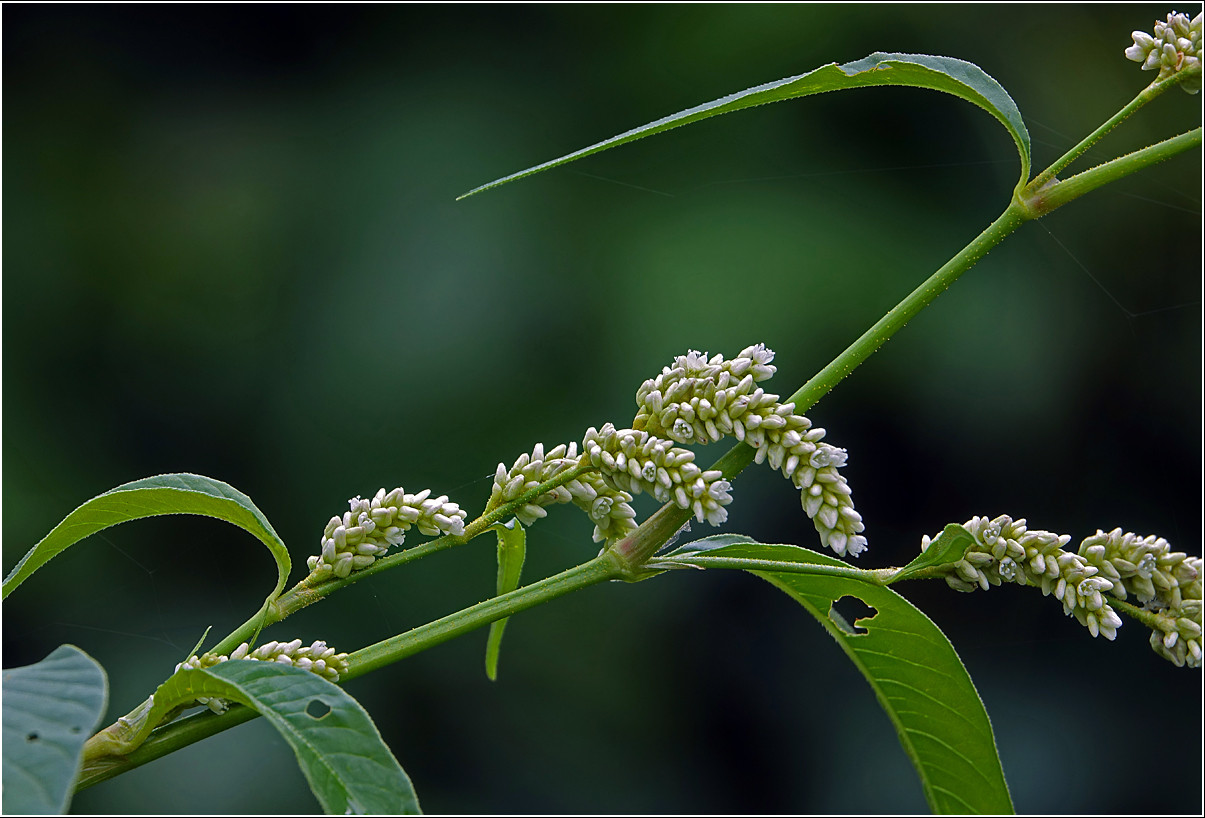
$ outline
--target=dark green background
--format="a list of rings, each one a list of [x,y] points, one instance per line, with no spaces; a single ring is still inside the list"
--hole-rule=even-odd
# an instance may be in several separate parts
[[[631,421],[636,386],[688,347],[732,354],[759,340],[778,351],[777,391],[791,392],[984,227],[1007,203],[1018,167],[1009,136],[987,114],[953,97],[915,89],[868,89],[783,103],[698,124],[455,204],[467,189],[725,93],[880,50],[944,54],[974,61],[1008,88],[1029,123],[1039,169],[1119,108],[1153,77],[1122,57],[1132,29],[1149,27],[1165,6],[13,7],[4,20],[3,530],[5,571],[74,506],[120,482],[180,470],[222,478],[251,496],[290,545],[300,574],[325,522],[353,494],[430,486],[475,511],[485,502],[494,465],[534,445],[580,439],[587,426]],[[976,514],[1010,513],[1079,539],[1102,527],[1161,534],[1189,553],[1201,553],[1201,158],[1185,154],[1023,227],[810,413],[851,456],[847,473],[871,540],[860,566],[904,564],[923,534]],[[908,812],[925,809],[919,785],[872,693],[826,634],[788,599],[750,576],[694,573],[595,588],[516,617],[508,630],[497,684],[484,678],[484,630],[347,685],[370,711],[431,812]],[[1012,587],[966,596],[928,583],[901,589],[950,634],[985,698],[1018,809],[1031,812],[1199,812],[1201,675],[1156,658],[1141,625],[1127,621],[1116,643],[1094,640],[1050,599]],[[145,698],[209,625],[224,633],[247,617],[273,582],[270,558],[248,535],[211,519],[164,518],[115,528],[58,558],[4,602],[4,665],[36,662],[63,641],[83,647],[109,670],[112,719]],[[255,722],[79,795],[79,812],[294,812],[317,808],[283,741]],[[269,632],[353,650],[490,596],[494,545],[484,540],[342,592]],[[728,531],[814,546],[817,538],[788,483],[761,467],[738,480]],[[526,578],[539,578],[595,555],[587,520],[561,507],[531,531]],[[1171,91],[1090,154],[1104,160],[1201,124],[1201,98]]]

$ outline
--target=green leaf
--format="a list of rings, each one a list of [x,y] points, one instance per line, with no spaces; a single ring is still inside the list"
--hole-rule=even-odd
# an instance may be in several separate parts
[[[217,518],[233,524],[251,533],[267,546],[278,566],[278,582],[264,605],[282,592],[291,568],[288,550],[263,514],[247,496],[225,483],[202,476],[190,474],[166,474],[127,483],[89,500],[71,513],[44,538],[26,553],[2,583],[2,598],[6,598],[18,586],[44,564],[72,545],[94,533],[127,521],[170,514],[192,514]]]
[[[831,633],[866,678],[897,731],[901,744],[916,768],[931,809],[937,814],[1011,814],[1014,810],[1001,767],[989,718],[967,671],[949,641],[933,622],[894,590],[851,577],[752,570],[796,600]],[[728,560],[741,559],[827,566],[845,566],[839,560],[792,545],[765,545],[748,542],[730,545],[697,544],[696,564],[706,567],[708,558]],[[868,632],[858,633],[831,608],[843,596],[854,596],[876,610],[876,615],[854,622]]]
[[[889,579],[891,583],[912,577],[924,569],[934,566],[957,562],[961,560],[967,549],[974,544],[974,538],[962,525],[950,523],[946,525],[942,533],[937,539],[930,543],[929,547],[910,563],[902,568]]]
[[[385,743],[364,708],[339,687],[307,670],[274,662],[234,659],[206,669],[182,668],[159,687],[140,712],[102,731],[89,749],[89,759],[112,754],[125,755],[141,744],[154,727],[179,708],[192,703],[197,697],[226,699],[249,707],[264,716],[290,745],[313,792],[327,814],[417,814],[421,812],[410,780]]]
[[[522,569],[525,559],[525,531],[517,519],[512,519],[509,523],[492,525],[497,534],[498,543],[497,548],[498,564],[497,581],[497,596],[518,589]],[[496,681],[498,660],[503,633],[509,617],[491,623],[488,637],[485,661],[487,677],[492,681]]]
[[[71,645],[62,645],[37,664],[3,671],[3,813],[8,814],[49,814],[66,813],[79,772],[84,744],[105,714],[107,699],[107,680],[103,668],[83,651]]]
[[[1000,122],[1014,139],[1021,161],[1020,187],[1028,181],[1030,170],[1030,139],[1023,120],[1013,100],[999,83],[974,64],[949,57],[877,52],[861,60],[840,65],[832,63],[807,73],[758,86],[671,115],[556,159],[499,179],[463,194],[460,199],[617,146],[714,116],[763,104],[844,89],[887,85],[920,87],[952,94],[983,108]]]

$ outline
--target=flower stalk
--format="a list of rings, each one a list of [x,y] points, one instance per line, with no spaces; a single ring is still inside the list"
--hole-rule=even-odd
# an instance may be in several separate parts
[[[1181,85],[1195,76],[1199,82],[1200,68],[1192,71],[1179,73],[1158,79],[1142,90],[1135,98],[1089,135],[1053,163],[1030,182],[1024,189],[1024,195],[1031,196],[1051,182],[1062,171],[1115,128],[1144,106],[1174,86]]]
[[[1184,152],[1192,150],[1199,150],[1202,144],[1202,128],[1197,128],[1089,169],[1065,180],[1056,182],[1042,189],[1034,191],[1024,202],[1024,207],[1032,214],[1029,218],[1038,218],[1106,184],[1113,182]]]

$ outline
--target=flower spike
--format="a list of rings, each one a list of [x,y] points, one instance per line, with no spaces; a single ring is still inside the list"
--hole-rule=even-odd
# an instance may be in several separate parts
[[[416,494],[406,494],[403,488],[399,487],[387,493],[382,487],[370,501],[357,496],[348,501],[350,510],[341,517],[332,517],[325,528],[321,540],[321,554],[309,557],[307,563],[312,574],[345,578],[353,571],[366,568],[386,553],[390,546],[403,544],[406,530],[414,526],[422,533],[430,536],[463,534],[467,513],[445,495],[432,498],[430,488]]]
[[[1156,618],[1150,641],[1154,651],[1178,666],[1202,666],[1202,559],[1171,551],[1168,541],[1154,536],[1143,537],[1117,529],[1107,534],[1101,531],[1083,540],[1076,554],[1063,549],[1071,537],[1027,528],[1025,520],[1002,515],[996,518],[974,517],[962,525],[976,542],[958,562],[947,565],[946,582],[954,589],[967,592],[1007,583],[1040,587],[1044,595],[1054,594],[1063,603],[1064,613],[1075,618],[1095,636],[1113,640],[1122,620],[1108,603],[1109,597],[1125,601],[1132,593]],[[930,546],[931,538],[922,537],[922,552]]]
[[[774,352],[761,344],[750,346],[730,361],[693,350],[679,357],[658,376],[645,382],[636,393],[638,408],[631,432],[643,431],[656,438],[668,438],[679,443],[711,443],[730,435],[756,449],[755,462],[767,461],[801,491],[801,505],[814,524],[824,544],[840,555],[858,556],[867,547],[861,515],[855,511],[847,481],[836,471],[846,463],[848,452],[822,442],[826,430],[812,427],[810,419],[794,413],[794,404],[779,404],[779,397],[755,385],[775,374]]]

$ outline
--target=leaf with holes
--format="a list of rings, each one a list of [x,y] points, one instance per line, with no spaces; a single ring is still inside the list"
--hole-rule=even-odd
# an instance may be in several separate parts
[[[122,485],[88,501],[72,512],[44,538],[26,553],[3,582],[2,593],[3,599],[44,564],[74,544],[94,533],[127,521],[171,514],[191,514],[218,518],[244,529],[259,539],[270,551],[277,565],[278,579],[274,589],[265,602],[265,606],[283,590],[291,565],[287,548],[263,514],[247,496],[225,483],[204,476],[182,473],[155,476]]]
[[[79,771],[84,744],[103,717],[107,701],[107,680],[103,668],[84,652],[71,645],[62,645],[37,664],[3,671],[3,813],[8,814],[53,814],[66,812]]]
[[[96,745],[94,756],[113,751],[124,753],[136,747],[163,717],[179,706],[200,697],[225,699],[251,708],[267,719],[290,745],[313,792],[327,814],[420,814],[414,788],[364,708],[342,689],[311,672],[276,662],[233,660],[205,669],[181,669],[161,685],[147,704],[146,718],[135,718],[142,726],[135,734],[120,736],[113,726],[108,742]]]
[[[975,64],[948,57],[913,54],[877,52],[861,60],[839,65],[833,63],[804,74],[761,85],[679,112],[561,157],[510,175],[474,189],[458,198],[463,198],[617,146],[717,115],[769,103],[833,91],[872,86],[908,86],[925,88],[955,95],[984,109],[1002,124],[1014,140],[1021,162],[1020,186],[1028,181],[1030,170],[1030,139],[1024,122],[1014,101],[999,83]]]
[[[753,569],[754,574],[770,582],[796,600],[828,630],[866,678],[897,731],[901,744],[916,768],[931,809],[937,814],[1013,813],[1013,807],[998,756],[990,720],[967,671],[949,641],[931,620],[895,591],[854,577]],[[762,545],[749,540],[733,542],[731,535],[724,543],[712,538],[679,549],[673,556],[698,567],[709,567],[708,559],[716,560],[715,567],[739,567],[739,560],[751,560],[760,568],[768,562],[850,568],[839,560],[793,545]],[[878,611],[875,615],[848,623],[831,608],[835,601],[851,595]]]
[[[512,519],[509,523],[492,525],[497,534],[497,555],[498,565],[496,593],[500,596],[518,588],[526,553],[525,532],[518,519]],[[490,624],[485,661],[487,677],[492,681],[496,680],[500,648],[504,630],[509,618],[504,618]]]

